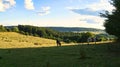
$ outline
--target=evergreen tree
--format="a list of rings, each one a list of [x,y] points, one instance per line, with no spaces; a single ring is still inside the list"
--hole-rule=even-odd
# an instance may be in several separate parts
[[[111,4],[116,8],[112,11],[112,14],[109,13],[109,11],[106,11],[105,14],[101,14],[101,16],[107,18],[105,21],[105,24],[104,25],[106,29],[105,28],[106,32],[107,32],[112,35],[114,35],[118,37],[118,40],[120,40],[120,0],[111,0]]]

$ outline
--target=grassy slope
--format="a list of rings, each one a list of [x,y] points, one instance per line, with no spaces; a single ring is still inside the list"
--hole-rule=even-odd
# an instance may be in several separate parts
[[[54,47],[50,47],[34,48],[24,48],[8,49],[0,49],[0,67],[120,67],[120,49],[116,50],[116,47],[112,47],[116,45],[109,46],[111,47],[109,48],[108,49],[108,45],[103,45],[103,44],[101,45],[82,45],[70,46]],[[86,57],[87,58],[80,59],[81,53],[82,52]],[[112,48],[112,51],[109,49]]]
[[[19,48],[32,47],[38,47],[51,46],[55,46],[56,45],[54,40],[42,38],[30,36],[21,35],[21,34],[13,32],[0,32],[0,48]]]
[[[0,33],[0,67],[120,67],[120,44],[117,48],[116,45],[109,45],[111,46],[105,44],[99,45],[77,45],[71,46],[53,47],[40,47],[43,46],[53,46],[55,45],[55,41],[54,40],[50,40],[42,38],[34,37],[30,36],[26,36],[16,33],[12,32],[8,33],[3,32],[5,33]],[[80,59],[81,54],[86,56],[86,58]],[[34,43],[39,43],[39,45],[34,45]],[[25,47],[27,48],[22,48]]]

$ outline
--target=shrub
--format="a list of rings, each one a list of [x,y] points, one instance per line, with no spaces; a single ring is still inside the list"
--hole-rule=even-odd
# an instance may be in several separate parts
[[[80,55],[80,59],[85,59],[87,57],[86,53],[84,49],[80,49],[79,53]]]

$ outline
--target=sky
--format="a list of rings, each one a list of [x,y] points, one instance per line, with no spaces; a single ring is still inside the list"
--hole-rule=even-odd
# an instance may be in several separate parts
[[[0,0],[0,25],[8,26],[9,25],[30,25],[46,27],[46,26],[61,27],[82,27],[93,28],[104,29],[104,26],[103,26],[105,18],[100,17],[100,13],[104,13],[105,10],[107,10],[111,12],[114,8],[109,2],[111,1],[109,0]]]

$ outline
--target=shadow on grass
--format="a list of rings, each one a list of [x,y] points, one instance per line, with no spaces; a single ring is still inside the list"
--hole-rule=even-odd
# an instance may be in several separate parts
[[[105,42],[105,44],[93,45],[79,45],[69,46],[53,47],[49,47],[33,48],[22,48],[6,49],[0,49],[0,67],[94,67],[92,66],[97,67],[107,67],[105,66],[114,67],[119,67],[120,57],[118,56],[116,57],[115,55],[114,57],[109,54],[108,50],[108,46],[106,44]]]

